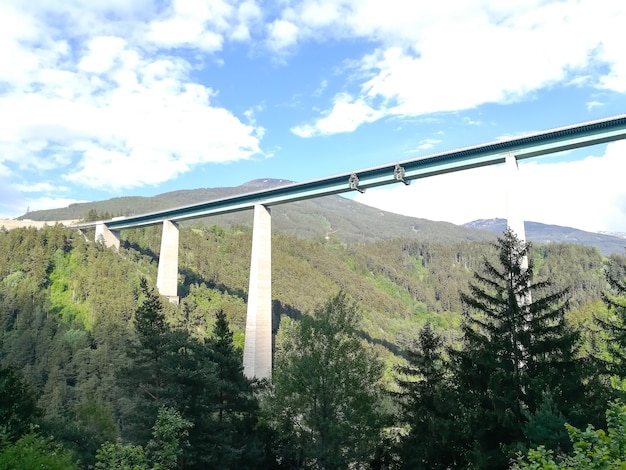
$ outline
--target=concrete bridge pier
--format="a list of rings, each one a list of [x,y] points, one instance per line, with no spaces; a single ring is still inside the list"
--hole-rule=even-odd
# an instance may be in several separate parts
[[[109,248],[113,248],[118,251],[120,247],[120,232],[118,231],[111,230],[102,222],[97,222],[95,232],[95,241],[102,243]]]
[[[518,162],[514,155],[507,155],[505,165],[509,177],[504,180],[508,182],[507,191],[507,228],[514,232],[518,239],[525,243],[526,239],[524,221],[521,211],[522,201],[522,187],[520,182]],[[525,294],[517,298],[519,306],[527,306],[531,304],[532,300],[532,296],[529,291]],[[524,256],[521,262],[522,269],[528,270],[529,264],[528,256]]]
[[[518,163],[515,155],[507,155],[505,166],[506,164],[507,177],[505,180],[507,183],[507,228],[514,232],[522,242],[526,241],[524,221],[521,211],[522,196],[521,192],[522,190],[520,182]]]
[[[269,208],[259,204],[254,206],[252,245],[249,287],[243,363],[244,373],[248,378],[271,379],[272,367],[272,305],[271,282],[271,216]]]
[[[171,303],[179,304],[178,287],[178,263],[179,241],[179,229],[176,223],[168,220],[164,220],[163,224],[160,253],[159,254],[157,281],[157,288],[160,294],[168,298]]]

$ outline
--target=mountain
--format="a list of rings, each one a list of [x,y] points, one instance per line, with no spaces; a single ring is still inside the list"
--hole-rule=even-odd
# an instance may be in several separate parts
[[[363,243],[400,238],[404,238],[448,242],[492,240],[506,229],[506,219],[481,219],[460,226],[450,223],[403,216],[373,208],[341,196],[327,196],[272,207],[272,223],[275,230],[302,238],[334,238],[345,243]],[[90,211],[111,216],[133,215],[188,205],[267,189],[293,183],[289,180],[265,178],[253,180],[236,187],[204,188],[169,192],[150,197],[122,197],[96,202],[72,204],[65,208],[30,212],[19,218],[40,221],[75,220],[85,218]],[[527,239],[537,244],[568,243],[597,247],[603,255],[624,254],[625,240],[616,236],[587,232],[569,227],[526,222]],[[183,225],[218,225],[226,228],[238,225],[252,225],[252,211],[245,211],[183,222]]]
[[[567,243],[597,247],[603,255],[618,254],[624,254],[626,246],[626,240],[620,237],[608,234],[589,232],[570,227],[566,227],[535,222],[527,221],[525,224],[526,236],[527,240],[537,244]],[[501,233],[506,229],[506,219],[494,218],[496,219],[480,219],[464,224],[464,227]]]
[[[275,230],[302,238],[334,238],[346,243],[362,243],[399,238],[415,238],[445,242],[487,240],[494,240],[495,236],[488,231],[465,228],[454,224],[404,216],[379,210],[340,196],[327,196],[272,207],[272,223]],[[150,197],[125,197],[96,202],[72,204],[66,208],[31,212],[19,218],[43,221],[82,219],[91,211],[112,216],[138,214],[193,204],[266,189],[292,183],[290,180],[267,179],[254,180],[237,187],[213,188],[174,191]],[[252,225],[252,211],[245,211],[198,219],[182,223],[187,226],[199,224],[216,225],[228,228],[237,225]]]

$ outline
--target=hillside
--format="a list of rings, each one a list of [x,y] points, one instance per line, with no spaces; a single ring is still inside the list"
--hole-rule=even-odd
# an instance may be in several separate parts
[[[22,228],[0,232],[0,366],[14,366],[35,391],[43,417],[44,429],[91,466],[97,449],[102,443],[129,435],[128,417],[134,410],[133,393],[123,372],[136,357],[136,316],[146,296],[142,292],[142,278],[151,286],[155,284],[161,231],[158,227],[125,231],[119,253],[81,237],[73,230],[56,224],[42,229]],[[462,311],[460,292],[467,291],[473,272],[480,269],[486,257],[493,256],[493,246],[487,242],[438,242],[409,238],[354,244],[342,244],[334,236],[303,239],[277,231],[273,236],[272,257],[273,329],[310,312],[341,290],[357,305],[359,313],[356,335],[384,362],[389,386],[393,367],[414,343],[421,328],[428,322],[446,339],[447,344],[458,344]],[[218,312],[223,312],[233,332],[235,346],[242,348],[245,322],[251,240],[251,228],[239,225],[229,229],[213,226],[182,227],[180,234],[179,285],[181,305],[162,304],[167,324],[156,324],[158,331],[171,332],[171,338],[190,337],[204,346],[214,327]],[[552,244],[534,248],[533,255],[538,279],[550,279],[556,290],[569,287],[571,296],[569,321],[589,333],[593,315],[606,314],[600,296],[605,286],[603,271],[608,264],[595,248],[564,244]],[[194,358],[183,347],[174,349],[186,362]],[[193,362],[189,375],[181,378],[182,385],[198,370]],[[622,268],[626,265],[624,257],[612,257]],[[183,390],[182,396],[193,405],[194,398]],[[215,379],[203,380],[200,391]]]
[[[454,224],[404,216],[376,209],[340,196],[328,196],[272,207],[273,218],[272,222],[274,230],[301,238],[326,239],[332,237],[344,243],[361,243],[402,238],[448,242],[492,240],[506,229],[506,219],[482,219],[459,226]],[[150,197],[125,197],[96,202],[73,204],[65,208],[31,212],[19,218],[40,221],[74,220],[83,219],[90,213],[117,215],[133,215],[223,198],[292,183],[286,180],[268,179],[257,179],[236,187],[206,188],[170,192]],[[526,222],[526,235],[528,240],[538,244],[555,243],[570,243],[596,247],[604,255],[623,254],[626,241],[616,236],[587,232],[569,227]],[[182,223],[187,226],[202,225],[216,225],[227,228],[240,225],[251,226],[252,216],[250,211],[217,216]]]
[[[481,240],[495,240],[493,234],[487,231],[464,228],[453,224],[403,216],[379,210],[340,196],[327,196],[272,207],[272,223],[274,230],[303,238],[324,238],[332,236],[345,243],[360,243],[399,238],[410,238],[443,241],[447,242]],[[31,212],[21,217],[41,221],[48,221],[84,218],[91,210],[101,214],[107,213],[113,216],[138,214],[187,205],[265,189],[290,182],[283,180],[254,180],[237,187],[196,189],[170,192],[151,197],[125,197],[90,203],[73,204],[65,208]],[[228,227],[252,224],[252,211],[246,211],[189,221],[182,224],[189,226],[201,224]]]

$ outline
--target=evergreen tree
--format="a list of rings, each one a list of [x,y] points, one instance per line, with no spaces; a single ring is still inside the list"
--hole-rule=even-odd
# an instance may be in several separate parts
[[[220,309],[216,315],[216,320],[211,337],[202,346],[203,356],[213,367],[210,388],[202,387],[207,392],[196,398],[195,403],[190,403],[190,409],[196,410],[187,417],[194,422],[194,427],[191,431],[190,440],[192,447],[203,450],[196,455],[197,468],[255,468],[261,454],[255,431],[258,415],[258,405],[251,381],[244,376],[241,353],[233,345],[233,334],[230,329],[224,312]]]
[[[134,314],[136,339],[128,345],[128,363],[121,372],[121,380],[128,394],[123,401],[122,408],[125,412],[123,435],[140,444],[145,444],[150,436],[151,426],[156,420],[159,407],[170,404],[174,394],[175,381],[171,374],[176,370],[174,354],[178,352],[177,338],[169,328],[166,322],[161,299],[147,284],[147,280],[141,279],[141,288],[144,298]]]
[[[451,380],[449,367],[443,357],[443,339],[432,328],[429,323],[419,332],[419,337],[414,347],[406,352],[407,364],[396,368],[397,375],[395,380],[400,392],[394,393],[399,400],[400,409],[399,424],[409,426],[408,434],[400,440],[399,451],[401,468],[414,469],[443,469],[456,467],[458,447],[455,428],[459,425],[455,415],[458,408],[455,404],[456,398]]]
[[[610,288],[608,292],[604,293],[603,298],[609,309],[609,314],[607,319],[596,317],[596,321],[607,334],[606,345],[608,351],[610,355],[610,361],[605,363],[607,366],[608,372],[618,377],[622,380],[626,379],[626,282],[623,277],[625,273],[622,272],[618,269],[614,268],[606,271],[606,278]]]
[[[34,419],[42,413],[37,406],[37,400],[31,388],[16,369],[12,367],[0,367],[0,431],[8,440],[12,441],[16,440],[29,431]]]
[[[297,323],[287,322],[273,377],[274,392],[270,399],[269,408],[270,417],[279,433],[279,439],[275,446],[283,464],[298,468],[359,468],[365,465],[371,458],[380,434],[380,398],[379,389],[382,371],[379,361],[367,350],[355,333],[359,313],[354,305],[348,302],[344,293],[340,293],[315,311],[314,316],[305,316]]]
[[[568,420],[579,418],[581,405],[584,401],[582,369],[576,357],[579,334],[566,326],[564,315],[567,309],[567,290],[547,294],[550,282],[533,282],[533,265],[526,267],[529,245],[520,241],[513,232],[507,231],[498,241],[498,264],[485,261],[484,271],[475,273],[475,280],[470,286],[470,293],[461,296],[468,309],[463,326],[463,349],[452,353],[455,364],[455,375],[467,428],[471,430],[472,440],[469,462],[482,468],[506,468],[509,454],[526,445],[525,428],[529,419],[549,397]]]

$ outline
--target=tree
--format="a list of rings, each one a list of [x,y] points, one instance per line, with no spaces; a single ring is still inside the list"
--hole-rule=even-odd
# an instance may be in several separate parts
[[[426,324],[420,332],[414,347],[406,352],[406,365],[396,367],[396,380],[399,391],[393,394],[399,399],[400,412],[399,423],[409,427],[408,434],[401,439],[399,446],[399,455],[402,468],[419,469],[443,469],[456,467],[458,449],[455,429],[458,424],[454,414],[458,408],[455,404],[456,396],[451,380],[449,367],[443,356],[444,343],[442,338],[432,328],[430,324]]]
[[[525,429],[530,417],[548,400],[552,400],[556,408],[553,419],[560,419],[559,412],[569,419],[579,417],[584,391],[582,369],[576,358],[579,333],[568,328],[565,322],[565,313],[567,309],[567,290],[546,294],[550,286],[548,281],[533,283],[533,269],[532,262],[526,267],[529,245],[519,240],[512,231],[508,231],[497,241],[498,264],[486,261],[482,272],[476,272],[468,294],[462,294],[462,299],[467,308],[463,328],[463,348],[459,351],[451,351],[455,368],[455,378],[464,410],[462,414],[469,421],[465,424],[474,436],[468,447],[473,449],[469,458],[470,462],[483,468],[506,468],[507,455],[526,445]]]
[[[626,406],[620,400],[609,404],[606,414],[608,431],[596,430],[590,425],[584,431],[570,425],[565,426],[572,442],[574,451],[572,455],[562,456],[555,456],[553,451],[543,446],[529,450],[527,455],[518,457],[512,466],[512,470],[520,470],[524,469],[533,470],[590,470],[621,469],[626,468]]]
[[[183,446],[187,444],[187,438],[189,434],[189,430],[192,426],[191,422],[183,418],[179,412],[170,408],[162,407],[159,411],[153,430],[153,436],[147,445],[146,452],[154,470],[168,470],[177,468],[183,453]]]
[[[183,452],[183,447],[187,444],[186,440],[189,434],[188,429],[192,427],[192,423],[184,419],[178,411],[165,407],[161,407],[152,431],[152,437],[146,446],[128,444],[107,442],[97,450],[95,468],[105,470],[143,470],[149,468],[153,470],[168,470],[178,468]]]
[[[299,322],[286,322],[282,344],[276,358],[276,366],[273,376],[273,393],[270,398],[269,409],[270,416],[279,434],[277,449],[282,461],[296,467],[325,469],[359,467],[370,459],[380,434],[379,389],[382,372],[380,363],[364,346],[355,333],[359,313],[354,304],[348,302],[344,293],[339,293],[315,311],[313,316],[304,315]]]
[[[206,342],[208,358],[215,366],[215,377],[213,393],[210,399],[210,415],[206,417],[202,425],[211,427],[206,434],[208,447],[213,449],[210,455],[206,455],[205,465],[217,467],[242,468],[260,457],[255,431],[259,410],[252,383],[244,374],[241,352],[234,347],[233,334],[229,327],[224,311],[220,309],[216,314],[216,320],[211,337]]]
[[[30,433],[23,436],[14,443],[7,445],[0,435],[0,468],[10,470],[33,469],[62,470],[73,470],[79,468],[73,460],[70,452],[50,440],[33,433]]]
[[[159,406],[168,405],[174,393],[175,381],[171,374],[176,370],[173,357],[179,349],[175,336],[166,323],[163,305],[159,296],[147,284],[146,279],[141,279],[141,290],[144,298],[134,314],[136,339],[128,345],[128,362],[120,375],[127,392],[127,409],[124,434],[136,443],[145,444],[150,436],[150,426],[156,421]]]
[[[233,335],[230,330],[223,311],[218,311],[212,337],[204,341],[188,339],[188,347],[180,361],[184,360],[178,379],[182,386],[178,403],[184,417],[194,424],[188,437],[190,445],[185,454],[185,468],[209,469],[214,468],[255,468],[261,452],[255,434],[258,415],[258,405],[251,382],[244,376],[241,354],[233,345]]]
[[[115,443],[104,443],[98,450],[96,454],[96,461],[95,466],[96,470],[145,470],[147,467],[147,461],[143,447],[129,444]]]
[[[606,271],[606,278],[610,288],[608,292],[604,293],[603,298],[609,309],[609,314],[606,319],[602,318],[596,317],[596,321],[607,334],[606,346],[610,357],[610,361],[606,363],[609,372],[618,377],[622,380],[626,379],[626,283],[623,278],[624,274],[616,267]]]
[[[13,367],[0,368],[0,406],[0,431],[4,433],[7,438],[12,441],[17,439],[29,431],[34,418],[42,414],[37,406],[37,400],[31,388],[24,380],[19,372]]]

